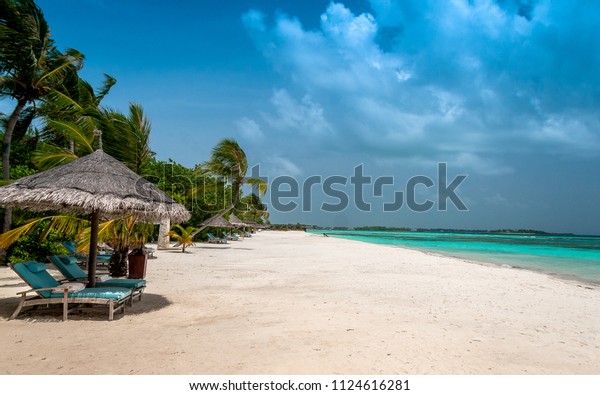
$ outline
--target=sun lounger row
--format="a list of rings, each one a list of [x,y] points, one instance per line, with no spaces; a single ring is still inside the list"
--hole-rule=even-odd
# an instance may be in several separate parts
[[[212,233],[207,233],[208,238],[208,242],[211,243],[221,244],[225,244],[229,241],[225,238],[219,238],[215,237]]]
[[[70,255],[74,257],[79,261],[83,262],[87,264],[88,259],[88,255],[78,253],[76,249],[76,243],[73,241],[66,241],[62,243],[62,244],[69,253]],[[97,264],[103,264],[107,265],[112,255],[108,253],[100,253],[96,255],[96,260]]]
[[[62,305],[62,317],[63,321],[67,320],[69,313],[76,310],[82,310],[90,307],[108,307],[108,320],[113,321],[114,314],[120,311],[124,313],[126,303],[132,304],[134,296],[141,298],[142,293],[146,285],[145,280],[113,279],[106,281],[99,281],[96,288],[86,288],[82,282],[72,282],[62,283],[55,279],[47,270],[47,265],[36,261],[29,261],[13,264],[11,267],[32,289],[17,293],[21,298],[17,307],[10,319],[16,318],[24,307],[57,304]],[[87,277],[86,273],[78,267],[75,258],[66,256],[51,257],[54,264],[68,280],[79,280],[83,277]]]

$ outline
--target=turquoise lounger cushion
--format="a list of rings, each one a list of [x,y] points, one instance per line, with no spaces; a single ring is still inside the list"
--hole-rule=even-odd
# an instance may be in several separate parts
[[[96,298],[107,299],[120,300],[129,297],[131,294],[131,290],[125,288],[109,287],[103,287],[101,288],[87,288],[81,291],[73,293],[69,293],[67,297],[74,298]],[[51,294],[51,298],[60,298],[64,295],[60,294]]]
[[[64,265],[77,265],[77,260],[75,257],[71,256],[63,255],[58,256],[58,257]]]
[[[62,255],[60,256],[51,256],[50,260],[63,275],[69,280],[81,280],[87,278],[88,274],[79,267],[75,260],[75,264],[72,263],[72,257]],[[138,289],[146,286],[146,281],[142,279],[131,279],[116,278],[107,280],[95,282],[97,287],[120,287],[132,289]]]
[[[47,288],[54,288],[62,285],[45,270],[47,265],[34,261],[22,262],[13,265],[13,269],[34,289]],[[104,287],[100,288],[87,288],[76,293],[69,293],[69,297],[98,298],[120,300],[131,295],[131,290],[124,287],[120,288],[116,287]],[[39,291],[39,294],[47,298],[60,298],[63,294],[52,294],[52,291]],[[43,269],[42,272],[38,270]]]
[[[12,265],[13,269],[34,289],[45,288],[53,288],[58,286],[61,284],[46,271],[46,265],[35,261],[30,261],[26,262],[22,262]],[[40,291],[40,294],[45,297],[51,297],[51,291]]]
[[[135,289],[142,288],[146,286],[146,280],[140,279],[124,279],[118,278],[95,283],[97,287],[122,287],[126,288]]]
[[[69,280],[84,279],[87,277],[87,273],[80,268],[77,264],[77,260],[72,257],[64,255],[60,255],[58,256],[51,256],[50,260],[59,271]],[[73,260],[75,261],[73,264]]]
[[[72,241],[67,241],[62,243],[65,248],[67,249],[70,254],[82,257],[86,257],[85,256],[84,254],[78,254],[76,248],[76,243]],[[112,255],[110,254],[99,254],[95,257],[97,261],[109,261]]]
[[[34,261],[28,261],[30,262],[25,262],[24,265],[33,273],[38,273],[47,270],[47,268],[46,264]]]

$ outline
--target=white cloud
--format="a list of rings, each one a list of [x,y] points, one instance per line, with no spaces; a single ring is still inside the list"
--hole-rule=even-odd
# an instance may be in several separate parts
[[[342,4],[331,3],[321,18],[321,29],[317,31],[305,30],[299,20],[284,15],[279,16],[268,38],[262,37],[257,42],[264,54],[272,60],[282,73],[290,75],[293,80],[307,88],[339,93],[343,92],[354,93],[365,91],[388,90],[393,89],[392,83],[400,84],[412,77],[412,71],[404,65],[400,57],[382,51],[376,43],[378,28],[373,16],[369,14],[363,14],[356,16]],[[254,36],[258,33],[252,24],[246,24]]]
[[[562,69],[554,70],[556,64],[576,64],[578,58],[557,60],[547,37],[539,32],[546,27],[559,28],[549,23],[558,11],[545,3],[533,4],[525,19],[519,9],[520,3],[502,3],[491,0],[454,0],[443,4],[429,1],[369,0],[374,13],[356,14],[342,3],[331,3],[321,16],[319,29],[306,30],[299,19],[279,14],[272,26],[264,25],[264,15],[247,14],[245,23],[253,35],[260,34],[256,44],[281,74],[293,83],[290,87],[276,89],[271,98],[272,111],[263,111],[261,127],[264,133],[292,133],[310,137],[311,144],[323,143],[338,150],[359,152],[362,157],[428,160],[454,162],[463,168],[487,175],[499,175],[513,172],[511,165],[502,162],[502,155],[513,152],[524,153],[538,151],[553,153],[560,147],[570,155],[579,155],[600,147],[598,114],[573,111],[580,103],[587,105],[593,100],[594,91],[585,89],[594,81],[581,80],[584,90],[574,90],[569,101],[554,92],[571,86]],[[392,29],[396,37],[388,40],[385,46],[380,45],[382,29]],[[547,63],[540,67],[535,57],[540,54]],[[573,72],[572,78],[581,79],[579,73]]]
[[[339,48],[344,48],[352,52],[367,52],[373,50],[373,42],[377,32],[377,25],[372,15],[364,13],[358,16],[356,16],[347,8],[342,4],[336,3],[331,3],[326,12],[321,17],[321,24],[322,30],[325,36],[338,45]]]
[[[285,157],[276,156],[275,157],[268,159],[266,163],[266,173],[271,176],[290,176],[294,177],[302,175],[302,170],[294,163],[289,159],[283,158]]]
[[[551,116],[540,124],[530,126],[534,131],[531,135],[532,138],[542,144],[560,148],[562,151],[566,146],[584,152],[590,152],[596,154],[600,148],[600,137],[590,130],[599,130],[600,124],[597,120],[586,119],[585,114],[561,114],[559,115]],[[593,122],[593,125],[588,125],[587,122]]]
[[[309,95],[305,95],[300,101],[295,100],[286,90],[281,89],[275,91],[272,96],[271,102],[275,110],[275,114],[262,114],[265,121],[275,130],[286,133],[295,133],[315,135],[329,134],[333,132],[332,127],[325,118],[324,111],[321,105],[313,101]]]
[[[237,128],[242,137],[250,141],[259,141],[264,139],[264,134],[260,127],[254,120],[245,117],[235,122],[237,127]]]
[[[252,9],[245,13],[242,17],[242,21],[248,29],[263,32],[267,31],[266,30],[265,20],[264,22],[265,17],[264,13],[258,10]]]

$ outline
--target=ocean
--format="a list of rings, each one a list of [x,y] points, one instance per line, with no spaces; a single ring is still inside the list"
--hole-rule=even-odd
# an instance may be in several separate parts
[[[408,232],[388,231],[311,229],[310,233],[321,234],[325,233],[329,236],[378,244],[394,245],[461,258],[468,260],[503,265],[524,269],[539,271],[564,278],[569,278],[600,285],[600,236],[590,236],[527,234],[440,232]]]

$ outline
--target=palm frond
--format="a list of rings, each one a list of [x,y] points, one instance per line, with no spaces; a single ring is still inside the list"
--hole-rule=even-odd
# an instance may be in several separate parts
[[[60,91],[55,88],[46,95],[45,102],[45,106],[49,108],[50,111],[66,113],[78,113],[83,111],[82,105],[69,95],[65,92]]]
[[[0,234],[0,248],[7,249],[19,239],[26,234],[31,231],[37,226],[49,219],[49,217],[45,217],[32,220],[24,225],[21,226]]]
[[[8,248],[26,234],[43,226],[43,231],[40,237],[40,241],[45,240],[51,232],[68,238],[76,235],[84,228],[89,226],[89,221],[76,217],[68,215],[57,215],[55,216],[48,216],[39,218],[35,218],[23,225],[6,232],[0,235],[0,248]]]
[[[58,80],[63,78],[68,72],[70,67],[73,67],[73,62],[77,62],[74,58],[73,60],[65,61],[65,62],[55,67],[48,71],[38,79],[35,83],[35,87],[38,88],[42,86],[46,83],[49,82],[53,83]]]
[[[43,170],[55,167],[59,165],[68,163],[78,158],[74,153],[67,149],[48,143],[38,144],[38,149],[32,153],[32,160],[36,167]]]
[[[264,180],[260,178],[256,178],[250,177],[244,179],[244,183],[248,185],[256,186],[260,195],[265,195],[267,191],[268,187],[268,183]]]
[[[102,100],[109,92],[112,87],[116,84],[117,80],[113,77],[107,74],[104,74],[104,80],[101,86],[96,92],[96,105],[99,105]]]
[[[58,234],[67,238],[75,239],[82,231],[90,226],[90,221],[69,215],[57,215],[52,217],[48,217],[50,221],[42,234],[41,239],[44,240],[52,233]]]
[[[93,133],[94,125],[90,119],[86,118],[82,118],[77,122],[49,120],[48,125],[62,134],[68,139],[74,141],[78,148],[82,150],[86,155],[95,151],[92,145],[94,137]]]

